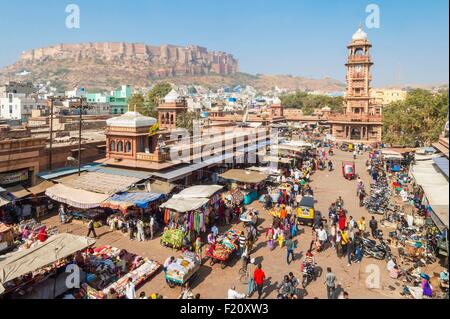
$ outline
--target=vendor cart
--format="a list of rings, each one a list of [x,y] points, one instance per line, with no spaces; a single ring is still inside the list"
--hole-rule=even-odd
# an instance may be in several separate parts
[[[174,262],[167,267],[164,278],[165,278],[166,282],[171,289],[177,286],[182,286],[186,283],[191,281],[195,276],[201,265],[201,261],[196,254],[192,252],[187,251]]]
[[[238,243],[239,237],[236,231],[231,230],[226,234],[220,238],[218,243],[212,244],[206,253],[206,256],[210,258],[210,267],[217,263],[221,263],[221,269],[226,269],[226,263],[237,250],[238,248]]]
[[[353,180],[356,176],[355,162],[348,162],[344,161],[343,163],[342,161],[342,173],[344,178],[349,180]]]

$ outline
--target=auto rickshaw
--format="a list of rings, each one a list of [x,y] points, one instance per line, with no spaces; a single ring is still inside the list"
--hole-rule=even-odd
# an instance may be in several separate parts
[[[349,143],[348,146],[348,150],[349,152],[353,152],[355,148],[354,144]]]
[[[305,224],[309,224],[312,226],[314,223],[315,212],[314,205],[314,197],[312,196],[303,196],[298,206],[297,214],[300,222]]]
[[[356,176],[355,162],[344,162],[346,161],[342,162],[342,169],[343,177],[349,180],[353,180]]]

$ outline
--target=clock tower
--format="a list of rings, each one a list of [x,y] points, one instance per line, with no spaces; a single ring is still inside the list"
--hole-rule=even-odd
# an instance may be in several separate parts
[[[363,31],[361,25],[357,31],[353,36],[352,41],[348,46],[348,60],[346,65],[347,69],[347,80],[346,103],[344,110],[344,114],[368,114],[370,106],[370,83],[372,79],[371,72],[371,68],[373,64],[371,61],[370,52],[371,45],[367,38],[367,34]]]
[[[348,57],[346,65],[347,71],[346,82],[347,80],[347,86],[343,108],[343,114],[334,114],[329,117],[329,122],[332,128],[332,133],[338,140],[349,141],[370,142],[380,142],[382,129],[381,106],[373,104],[374,100],[371,96],[371,82],[372,80],[371,69],[373,65],[370,54],[371,44],[366,33],[360,25],[347,47],[348,51]]]

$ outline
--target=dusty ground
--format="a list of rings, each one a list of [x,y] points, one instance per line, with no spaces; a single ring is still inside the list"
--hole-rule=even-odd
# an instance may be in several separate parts
[[[317,264],[324,272],[317,281],[310,284],[304,297],[306,299],[327,297],[324,282],[324,276],[327,267],[331,267],[336,275],[341,288],[349,293],[350,298],[400,298],[400,285],[389,278],[386,268],[386,262],[364,258],[362,262],[348,267],[346,258],[339,259],[333,249],[328,249],[316,255]],[[356,181],[347,181],[342,177],[341,168],[341,160],[351,160],[352,154],[339,151],[332,159],[336,168],[333,172],[323,171],[316,173],[313,177],[312,184],[317,202],[316,209],[327,215],[328,206],[340,196],[344,199],[345,206],[351,216],[357,219],[361,216],[366,216],[366,221],[371,217],[364,208],[360,208],[356,195]],[[236,258],[231,261],[226,269],[222,270],[219,265],[210,266],[207,260],[192,283],[194,293],[199,293],[203,299],[209,298],[218,299],[226,298],[228,289],[234,284],[240,292],[246,292],[246,285],[240,284],[238,273],[242,263]],[[262,263],[268,280],[264,293],[264,298],[275,298],[277,294],[277,287],[284,275],[292,271],[297,278],[301,279],[300,264],[298,260],[288,266],[286,262],[286,250],[278,247],[272,251],[267,248],[265,238],[261,236],[252,255]],[[130,240],[119,232],[110,232],[109,228],[105,227],[97,231],[100,237],[96,245],[112,245],[163,263],[168,256],[172,255],[176,256],[180,253],[161,246],[158,239],[142,243]],[[180,292],[180,288],[171,289],[166,285],[161,272],[140,288],[148,294],[157,292],[167,298],[177,298]],[[311,227],[303,227],[298,239],[297,257],[303,256],[311,241]],[[378,267],[381,276],[379,289],[368,289],[366,285],[366,279],[373,271],[374,267]],[[68,232],[80,235],[86,235],[86,226],[78,222],[67,225],[60,226],[60,232]],[[356,162],[356,169],[367,186],[370,182],[370,178],[365,169],[365,162],[368,155],[360,155]],[[272,219],[259,203],[252,203],[260,210],[263,221],[261,227],[268,227]],[[58,217],[51,217],[44,222],[50,225],[58,225]],[[396,289],[391,290],[389,286]]]

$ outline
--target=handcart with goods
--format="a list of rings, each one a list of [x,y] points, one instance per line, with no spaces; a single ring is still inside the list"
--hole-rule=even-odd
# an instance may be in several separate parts
[[[230,258],[238,249],[239,234],[234,230],[230,230],[224,235],[219,237],[217,243],[210,245],[210,246],[205,255],[210,258],[210,267],[217,263],[221,263],[221,269],[226,269],[226,263]]]
[[[183,246],[183,239],[184,235],[182,230],[178,229],[169,229],[164,232],[164,233],[161,238],[161,244],[166,247],[170,247],[176,249],[181,249]]]
[[[172,263],[168,266],[165,272],[165,279],[170,288],[174,288],[176,286],[183,286],[187,282],[191,281],[195,276],[201,265],[201,261],[196,254],[192,252],[185,251],[182,256],[178,258]]]

